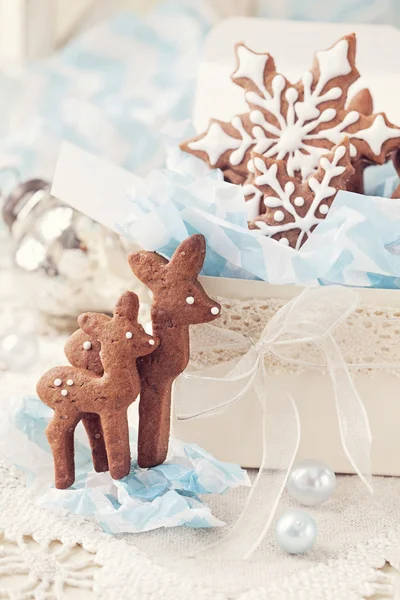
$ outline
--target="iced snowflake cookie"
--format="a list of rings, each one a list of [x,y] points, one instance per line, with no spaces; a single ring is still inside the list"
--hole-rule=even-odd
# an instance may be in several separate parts
[[[276,161],[261,155],[253,153],[253,159],[254,173],[251,184],[255,194],[261,202],[260,210],[262,214],[249,223],[250,229],[260,229],[264,234],[277,240],[281,243],[299,249],[319,222],[325,218],[339,189],[345,189],[348,182],[354,171],[350,157],[350,142],[346,138],[341,144],[333,148],[331,152],[321,157],[318,168],[315,173],[309,175],[305,181],[289,175],[286,163],[281,160]]]
[[[390,153],[400,145],[400,129],[391,124],[383,113],[367,114],[372,107],[369,93],[365,92],[351,101],[347,98],[350,85],[360,77],[355,65],[356,37],[352,34],[342,38],[328,50],[317,52],[312,69],[304,73],[299,82],[292,84],[276,70],[272,55],[255,53],[242,43],[236,45],[237,67],[232,76],[233,82],[243,88],[249,109],[247,113],[235,116],[228,123],[212,119],[207,131],[180,145],[182,149],[199,157],[213,167],[222,168],[226,179],[235,183],[243,183],[251,169],[251,151],[271,159],[285,161],[288,177],[299,176],[304,180],[318,168],[320,158],[347,135],[350,140],[350,152],[353,165],[357,165],[361,160],[382,164],[388,158]]]

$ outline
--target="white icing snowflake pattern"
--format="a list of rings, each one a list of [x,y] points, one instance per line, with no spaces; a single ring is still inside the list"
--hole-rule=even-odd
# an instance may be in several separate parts
[[[304,182],[295,177],[290,178],[287,173],[285,164],[281,161],[276,161],[256,155],[253,159],[255,171],[253,186],[258,195],[262,194],[266,212],[260,217],[255,217],[252,224],[269,237],[278,236],[279,242],[286,245],[291,245],[298,250],[313,230],[326,216],[339,187],[338,182],[340,177],[340,188],[345,190],[345,184],[353,172],[350,160],[349,144],[336,146],[330,154],[320,158],[318,171]]]
[[[335,145],[341,142],[345,134],[351,140],[350,151],[353,159],[361,157],[373,162],[382,163],[391,151],[400,144],[400,130],[389,123],[383,114],[365,116],[354,110],[346,111],[347,89],[360,76],[354,65],[356,39],[353,34],[340,39],[332,48],[317,53],[313,69],[303,74],[299,82],[293,86],[283,75],[276,72],[273,58],[268,54],[255,53],[242,44],[236,46],[238,66],[232,77],[233,81],[244,88],[246,100],[250,108],[249,113],[233,117],[230,123],[213,121],[205,133],[181,145],[181,148],[208,161],[211,167],[218,167],[224,170],[232,170],[245,179],[252,167],[250,156],[252,151],[277,160],[285,160],[289,176],[300,174],[303,180],[317,168],[321,157]]]

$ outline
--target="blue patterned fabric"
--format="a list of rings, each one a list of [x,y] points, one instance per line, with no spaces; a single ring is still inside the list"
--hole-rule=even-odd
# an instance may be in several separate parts
[[[272,0],[259,0],[259,12],[261,16],[275,18],[312,21],[339,22],[344,22],[351,23],[400,24],[400,8],[398,0],[337,0],[333,1],[319,0],[287,0],[280,2],[275,2]]]
[[[140,17],[132,13],[124,13],[81,34],[54,57],[31,65],[21,73],[13,75],[0,74],[0,168],[12,165],[19,169],[22,177],[40,176],[52,178],[60,142],[64,139],[137,173],[142,175],[163,162],[163,141],[158,131],[170,120],[186,118],[190,115],[197,67],[203,40],[210,26],[210,16],[200,2],[182,0],[177,3],[168,0],[147,16]]]

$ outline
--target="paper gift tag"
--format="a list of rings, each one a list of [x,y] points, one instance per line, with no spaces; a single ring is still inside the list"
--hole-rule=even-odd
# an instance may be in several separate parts
[[[235,17],[223,21],[210,32],[206,40],[203,59],[198,72],[197,89],[194,107],[193,118],[196,129],[200,131],[206,129],[210,117],[227,121],[234,115],[248,110],[244,98],[243,90],[231,81],[230,76],[235,69],[235,59],[234,46],[236,42],[245,42],[249,48],[257,52],[268,52],[274,57],[278,71],[285,75],[290,81],[296,82],[304,72],[311,68],[315,52],[326,49],[343,36],[353,32],[357,33],[357,67],[362,76],[352,87],[352,93],[364,87],[370,88],[375,103],[374,112],[384,111],[392,122],[400,123],[400,104],[398,100],[400,93],[400,69],[398,59],[400,48],[400,31],[388,25],[360,25],[341,23],[322,23],[274,20],[255,18]]]
[[[61,147],[52,184],[52,195],[100,223],[119,233],[116,223],[125,221],[132,209],[132,204],[129,198],[129,192],[142,183],[142,179],[131,172],[105,161],[70,143],[64,142]]]

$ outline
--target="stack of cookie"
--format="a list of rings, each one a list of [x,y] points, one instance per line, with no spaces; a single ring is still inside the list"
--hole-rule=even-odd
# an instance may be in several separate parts
[[[368,164],[382,164],[393,157],[400,146],[400,128],[390,123],[384,113],[373,114],[373,101],[369,90],[363,89],[351,99],[348,98],[349,87],[361,76],[355,66],[356,36],[351,34],[342,38],[328,50],[317,52],[311,70],[306,72],[296,84],[292,84],[276,70],[274,59],[268,54],[254,52],[241,43],[236,45],[237,68],[232,75],[233,82],[243,88],[249,112],[232,117],[230,122],[211,120],[207,131],[181,144],[181,149],[203,159],[210,167],[222,169],[226,181],[243,186],[248,212],[249,228],[258,230],[283,244],[299,249],[320,221],[325,218],[339,189],[363,193],[363,171]]]

